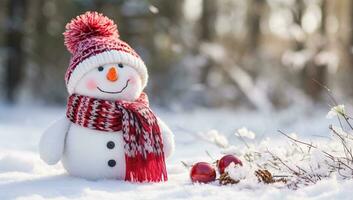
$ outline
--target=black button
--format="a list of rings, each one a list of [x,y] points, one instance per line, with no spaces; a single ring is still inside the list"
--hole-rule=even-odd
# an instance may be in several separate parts
[[[109,160],[108,162],[108,166],[113,167],[116,165],[116,161],[114,160]]]
[[[108,149],[113,149],[115,147],[115,143],[113,141],[109,141],[106,146],[107,146]]]

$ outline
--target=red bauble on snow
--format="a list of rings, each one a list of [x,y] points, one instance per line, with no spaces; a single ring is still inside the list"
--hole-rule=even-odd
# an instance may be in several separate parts
[[[220,173],[221,174],[223,174],[226,168],[232,163],[236,164],[234,165],[238,165],[242,166],[242,164],[241,160],[236,157],[232,155],[227,155],[223,156],[217,163],[217,166]]]
[[[215,181],[216,177],[216,172],[212,165],[206,162],[199,162],[195,164],[194,164],[191,169],[190,175],[192,182],[197,182],[206,183],[210,182]]]

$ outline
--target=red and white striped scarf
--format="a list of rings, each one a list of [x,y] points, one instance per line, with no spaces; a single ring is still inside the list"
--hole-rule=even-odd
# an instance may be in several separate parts
[[[160,129],[156,117],[150,108],[147,95],[143,92],[140,97],[134,102],[122,101],[112,101],[97,99],[91,97],[74,94],[69,96],[66,115],[70,121],[81,126],[96,130],[110,132],[116,132],[122,130],[123,137],[125,144],[124,144],[126,167],[126,171],[125,180],[139,182],[158,182],[167,180],[167,176],[163,148],[163,143]]]

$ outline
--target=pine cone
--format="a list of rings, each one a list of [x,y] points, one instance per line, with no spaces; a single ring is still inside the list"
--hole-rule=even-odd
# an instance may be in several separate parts
[[[260,170],[256,170],[255,173],[256,177],[257,177],[259,182],[263,182],[264,183],[269,184],[277,182],[280,182],[287,183],[287,180],[285,178],[275,179],[273,177],[271,173],[267,170],[263,170],[259,169]]]
[[[235,184],[236,184],[240,182],[239,180],[235,180],[230,177],[228,173],[229,172],[226,172],[222,174],[221,175],[219,179],[219,183],[222,185]]]
[[[273,183],[276,181],[273,178],[271,173],[267,170],[263,170],[259,169],[260,170],[256,170],[255,173],[256,177],[257,177],[259,182],[263,182],[267,184]]]

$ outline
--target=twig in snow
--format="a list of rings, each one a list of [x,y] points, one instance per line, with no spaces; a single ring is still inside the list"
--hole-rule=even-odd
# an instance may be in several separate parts
[[[316,79],[312,79],[313,81],[321,87],[324,88],[327,93],[327,94],[331,100],[333,102],[334,106],[338,106],[338,104],[334,96],[333,95],[331,90],[325,85],[321,83],[317,80]],[[352,130],[353,130],[353,126],[352,125],[349,121],[349,119],[353,119],[345,113],[340,113],[344,119],[351,129]],[[339,117],[338,115],[338,119],[341,126],[342,126],[341,122],[339,118]]]
[[[312,144],[307,143],[296,139],[288,135],[280,130],[277,131],[291,140],[295,141],[295,142],[303,144],[316,149],[317,147],[312,145]]]

